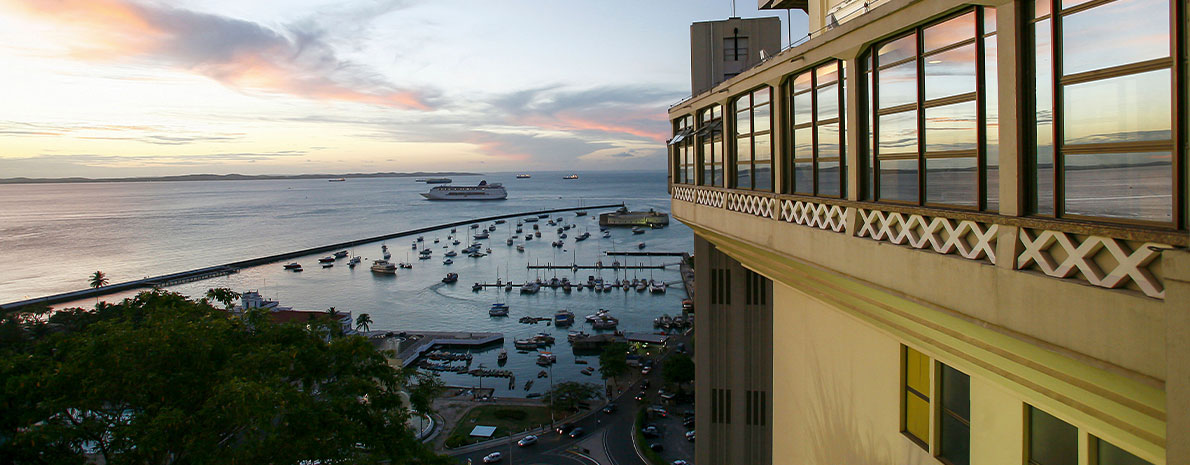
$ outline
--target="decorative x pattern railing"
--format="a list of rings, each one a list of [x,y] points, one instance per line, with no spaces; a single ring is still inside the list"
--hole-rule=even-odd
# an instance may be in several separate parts
[[[1023,227],[1018,236],[1024,249],[1017,258],[1017,269],[1026,269],[1034,266],[1047,275],[1060,278],[1080,277],[1093,285],[1110,288],[1122,287],[1130,281],[1149,297],[1164,298],[1163,284],[1147,269],[1149,264],[1160,255],[1162,249],[1170,245],[1148,242],[1132,249],[1122,241],[1110,237],[1090,236],[1083,238],[1060,231],[1044,230],[1032,232]],[[1115,266],[1105,272],[1095,258],[1102,253],[1108,253]],[[1054,258],[1054,252],[1060,250],[1065,258],[1060,261]]]
[[[915,214],[904,214],[897,212],[885,212],[877,210],[858,209],[860,224],[856,236],[906,245],[920,249],[928,248],[943,254],[956,254],[968,259],[977,260],[985,259],[992,264],[996,263],[995,246],[998,228],[997,224],[985,224],[967,220],[956,220],[940,216],[931,218]]]

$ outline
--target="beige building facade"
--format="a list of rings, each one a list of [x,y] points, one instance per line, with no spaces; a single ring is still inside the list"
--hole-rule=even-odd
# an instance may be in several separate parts
[[[671,108],[670,172],[673,215],[696,232],[697,464],[712,464],[1190,464],[1190,237],[1187,233],[1187,11],[1183,0],[1023,0],[968,3],[950,0],[893,0],[864,4],[766,1],[761,6],[807,8],[812,26],[810,38]]]

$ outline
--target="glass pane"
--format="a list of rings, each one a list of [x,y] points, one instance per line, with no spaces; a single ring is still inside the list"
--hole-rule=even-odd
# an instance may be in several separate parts
[[[811,122],[812,114],[812,104],[813,92],[806,92],[806,93],[795,95],[793,99],[794,115],[794,124],[798,125]]]
[[[820,121],[839,117],[839,95],[838,84],[831,84],[817,89],[818,119]]]
[[[813,164],[810,162],[798,162],[794,164],[794,192],[805,194],[813,194]]]
[[[998,96],[997,37],[993,36],[985,39],[985,58],[984,62],[985,78],[985,115],[986,123],[985,132],[986,196],[986,211],[997,212],[999,205],[999,183],[998,170],[999,162],[998,155],[999,149]]]
[[[721,105],[717,105],[713,107],[712,108],[712,119],[716,119],[722,117],[722,107]]]
[[[973,157],[943,158],[926,160],[926,202],[932,204],[944,204],[973,207],[977,205],[977,185],[978,177],[977,160]]]
[[[975,42],[967,45],[929,56],[925,57],[925,100],[931,100],[939,98],[976,92],[977,82],[976,78],[977,70],[976,62],[978,53]]]
[[[939,457],[945,458],[951,465],[968,465],[970,461],[970,427],[944,411],[940,417],[940,432]]]
[[[907,160],[879,160],[879,200],[895,200],[917,202],[918,198],[917,160],[911,159]]]
[[[942,381],[941,384],[941,401],[944,408],[953,412],[960,418],[969,421],[970,417],[970,379],[968,375],[942,363],[941,368]]]
[[[916,60],[889,68],[878,70],[879,108],[888,108],[901,105],[915,103],[917,98],[917,77]]]
[[[1038,18],[1043,17],[1051,13],[1051,0],[1035,0],[1034,5],[1034,19]]]
[[[909,391],[905,391],[905,432],[926,443],[929,433],[929,403]]]
[[[977,135],[977,116],[978,109],[975,100],[938,107],[929,108],[925,110],[926,149],[927,153],[936,152],[967,150],[973,151],[977,149],[978,142]]]
[[[972,11],[963,15],[923,29],[923,49],[925,53],[975,37],[975,13]]]
[[[1041,465],[1078,465],[1077,439],[1078,433],[1075,427],[1036,408],[1029,408],[1029,460]]]
[[[841,135],[839,129],[839,123],[833,123],[829,124],[818,126],[818,158],[837,158],[841,156],[840,149]]]
[[[992,7],[984,7],[983,16],[983,33],[986,34],[992,33],[996,31],[996,9]]]
[[[903,112],[879,116],[879,125],[878,148],[881,155],[897,153],[918,153],[917,136],[917,111],[911,111]]]
[[[1170,152],[1150,153],[1100,154],[1089,155],[1083,154],[1065,156],[1064,163],[1065,212],[1070,214],[1165,222],[1172,222],[1172,162]]]
[[[877,52],[878,55],[877,60],[880,65],[893,63],[898,61],[916,56],[916,34],[909,35],[889,42],[880,47]]]
[[[874,200],[875,192],[876,166],[874,156],[876,148],[874,124],[875,123],[874,112],[875,107],[874,100],[872,72],[868,71],[864,74],[867,94],[865,102],[867,107],[864,113],[863,129],[867,133],[863,136],[866,140],[862,159],[866,165],[862,166],[865,189],[862,196],[866,200]],[[870,58],[864,61],[865,67],[871,70]]]
[[[736,159],[737,163],[750,163],[751,159],[751,137],[741,137],[736,139]]]
[[[794,92],[796,93],[805,91],[811,88],[812,84],[812,76],[811,72],[805,72],[795,77],[794,82]]]
[[[1054,215],[1054,211],[1053,129],[1051,52],[1050,31],[1050,19],[1036,22],[1034,26],[1034,34],[1036,49],[1035,59],[1036,81],[1035,85],[1036,105],[1035,121],[1036,125],[1036,144],[1034,148],[1036,165],[1035,179],[1036,201],[1035,209],[1037,214]],[[1043,3],[1039,0],[1037,4]]]
[[[819,66],[815,71],[817,75],[817,85],[821,86],[832,83],[837,81],[839,77],[837,62],[833,62]]]
[[[1170,56],[1169,17],[1171,3],[1167,0],[1119,0],[1064,16],[1061,24],[1062,32],[1063,71],[1065,75]]]
[[[743,189],[752,189],[751,170],[751,166],[747,164],[737,164],[736,183],[736,188]]]
[[[771,162],[765,161],[757,161],[755,165],[754,173],[755,179],[754,190],[768,191],[772,191],[772,179]]]
[[[714,175],[713,171],[715,161],[714,157],[713,146],[710,139],[706,138],[701,145],[702,157],[702,173],[700,181],[700,185],[708,185],[712,182]]]
[[[737,111],[736,116],[736,134],[749,134],[751,131],[750,110],[746,108],[745,109]]]
[[[1098,461],[1097,465],[1151,465],[1150,462],[1141,459],[1132,454],[1117,447],[1108,442],[1101,439],[1096,439]]]
[[[812,134],[813,128],[809,127],[794,130],[794,141],[793,139],[794,155],[796,159],[812,159],[813,155],[812,149],[813,147]]]
[[[754,117],[753,122],[754,126],[752,131],[756,132],[771,131],[770,109],[773,107],[768,104],[764,104],[753,108]]]
[[[772,159],[772,155],[770,139],[771,135],[770,134],[754,135],[754,148],[753,152],[755,161],[768,161]]]
[[[766,87],[767,88],[760,89],[753,92],[753,106],[759,105],[770,102],[770,89]]]
[[[818,161],[818,194],[825,196],[840,196],[840,182],[841,178],[839,161]]]
[[[1098,143],[1168,140],[1172,138],[1171,127],[1171,72],[1166,69],[1078,84],[1065,86],[1064,107],[1064,139],[1067,144]]]

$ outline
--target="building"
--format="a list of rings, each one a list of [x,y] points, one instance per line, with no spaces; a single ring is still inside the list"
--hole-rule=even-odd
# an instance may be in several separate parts
[[[780,20],[774,17],[766,18],[744,19],[735,17],[719,21],[698,22],[691,25],[691,76],[692,94],[699,94],[759,63],[781,49],[781,31]]]
[[[1187,232],[1187,3],[1181,0],[887,0],[866,2],[760,0],[761,7],[806,8],[811,22],[809,38],[670,108],[672,215],[694,229],[696,260],[697,464],[716,464],[1190,464],[1190,236]]]

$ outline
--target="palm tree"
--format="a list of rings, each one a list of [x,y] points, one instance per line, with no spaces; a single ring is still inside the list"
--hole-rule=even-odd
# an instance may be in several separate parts
[[[235,300],[239,298],[242,295],[228,288],[212,288],[207,291],[206,298],[212,300],[223,303],[229,311],[233,308]]]
[[[356,323],[357,331],[365,332],[369,331],[371,322],[373,322],[369,314],[365,313],[361,313],[356,319]]]
[[[101,271],[96,271],[91,277],[90,282],[90,286],[97,289],[97,288],[108,285],[109,281],[105,274]]]

